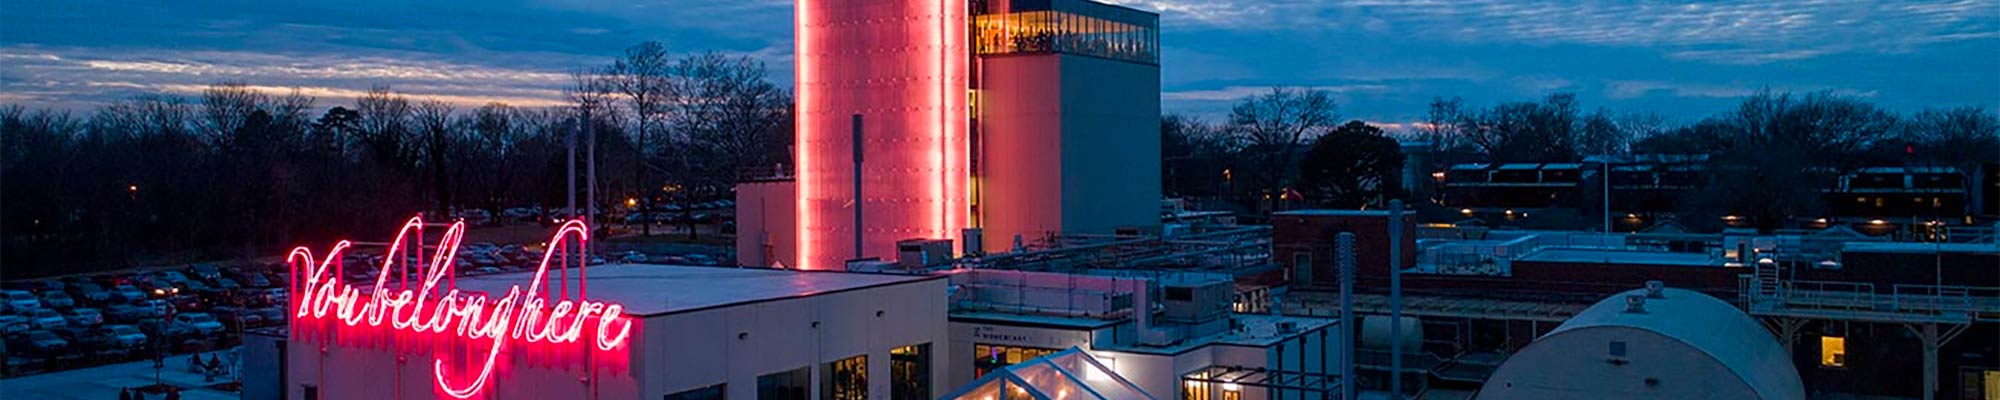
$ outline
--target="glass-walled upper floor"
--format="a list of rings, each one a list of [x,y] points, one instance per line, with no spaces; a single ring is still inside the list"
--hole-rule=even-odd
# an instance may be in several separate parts
[[[1085,0],[974,0],[973,43],[976,54],[1059,53],[1076,54],[1158,65],[1158,16],[1152,13]]]

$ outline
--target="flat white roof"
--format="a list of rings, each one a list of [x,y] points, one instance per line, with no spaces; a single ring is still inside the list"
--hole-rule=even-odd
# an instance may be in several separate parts
[[[1362,210],[1328,209],[1306,209],[1302,210],[1281,211],[1273,213],[1273,215],[1284,216],[1388,216],[1390,212],[1386,209]],[[1404,214],[1413,214],[1416,212],[1412,209],[1405,209]]]
[[[1611,249],[1548,248],[1536,251],[1519,259],[1524,261],[1579,263],[1630,264],[1692,266],[1705,266],[1721,267],[1723,263],[1703,253],[1689,253]]]
[[[810,296],[841,291],[943,278],[943,276],[901,275],[752,268],[683,266],[644,264],[606,264],[588,267],[588,295],[591,300],[622,304],[627,315],[649,316],[772,300]],[[460,291],[484,291],[490,296],[501,296],[514,285],[521,285],[525,291],[533,273],[529,271],[457,278]],[[561,277],[561,270],[550,270],[545,277],[546,287],[554,288]],[[574,275],[569,290],[577,290]],[[578,270],[572,269],[567,273],[578,274]]]

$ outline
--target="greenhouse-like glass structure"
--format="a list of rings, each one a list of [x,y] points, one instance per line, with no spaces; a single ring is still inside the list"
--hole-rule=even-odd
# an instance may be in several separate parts
[[[1154,399],[1129,381],[1120,376],[1079,348],[1073,347],[1067,350],[1006,367],[989,373],[944,398],[949,399],[994,400],[1067,400],[1071,399],[1142,400]]]

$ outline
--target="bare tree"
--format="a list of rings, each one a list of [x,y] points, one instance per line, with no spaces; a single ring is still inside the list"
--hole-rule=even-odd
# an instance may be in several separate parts
[[[421,159],[428,177],[428,189],[423,192],[429,201],[434,211],[444,215],[451,208],[459,205],[456,194],[450,191],[452,184],[450,177],[446,172],[454,142],[454,108],[449,104],[435,100],[426,100],[417,103],[413,110],[414,122],[418,131],[422,136]]]
[[[656,132],[663,131],[663,114],[670,99],[672,63],[667,47],[661,42],[648,41],[627,48],[624,57],[614,61],[611,70],[617,90],[625,96],[631,109],[637,128],[634,134],[637,144],[634,175],[642,188],[649,186],[647,176],[648,170],[659,169],[650,162],[652,152],[648,138]],[[642,189],[638,194],[643,211],[652,209],[652,191]],[[651,235],[651,223],[644,223],[641,235]],[[669,134],[664,147],[673,149],[673,140]]]
[[[376,86],[356,100],[356,110],[360,115],[360,142],[375,160],[393,168],[404,170],[413,168],[416,157],[414,136],[409,122],[414,109],[407,98],[395,93],[387,86]]]
[[[1556,93],[1548,96],[1540,102],[1515,102],[1503,103],[1481,112],[1464,114],[1459,124],[1465,131],[1464,137],[1483,151],[1496,162],[1566,162],[1575,159],[1575,150],[1578,110],[1574,94]]]
[[[1323,133],[1333,125],[1338,117],[1335,103],[1328,92],[1318,89],[1279,88],[1274,88],[1268,93],[1243,99],[1233,106],[1227,129],[1244,142],[1243,155],[1246,159],[1253,184],[1253,196],[1261,195],[1271,210],[1276,210],[1276,201],[1293,178],[1297,155],[1307,141]]]
[[[1612,112],[1607,109],[1601,108],[1584,117],[1578,128],[1575,144],[1575,152],[1582,155],[1621,155],[1627,153],[1633,134],[1618,123]]]
[[[265,109],[270,100],[268,96],[256,91],[241,81],[225,81],[208,86],[201,95],[199,105],[204,131],[211,143],[222,144],[241,127],[247,117],[253,112]]]
[[[1977,172],[1982,164],[2000,163],[2000,118],[1982,107],[1958,107],[1958,108],[1922,110],[1906,120],[1900,128],[1900,137],[1912,144],[1912,156],[1924,163],[1952,169],[1959,173],[1963,182],[1975,182]],[[1997,199],[1984,199],[1985,192],[1968,185],[1966,207],[1975,207],[1983,202],[1991,202]],[[1968,215],[1977,210],[1967,209]]]

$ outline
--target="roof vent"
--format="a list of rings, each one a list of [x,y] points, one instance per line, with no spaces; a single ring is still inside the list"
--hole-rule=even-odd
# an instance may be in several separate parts
[[[1626,306],[1625,313],[1640,314],[1646,313],[1645,306],[1646,296],[1640,295],[1626,295]]]
[[[1646,293],[1646,297],[1657,299],[1664,298],[1663,292],[1665,287],[1663,282],[1658,280],[1650,280],[1645,283]]]

